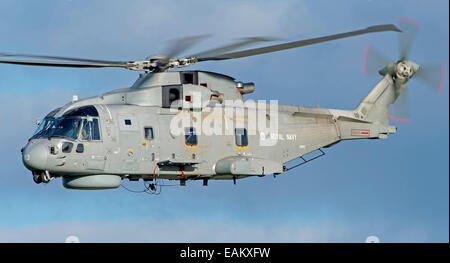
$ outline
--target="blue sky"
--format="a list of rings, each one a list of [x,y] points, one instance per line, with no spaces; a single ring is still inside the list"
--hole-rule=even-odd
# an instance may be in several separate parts
[[[43,1],[1,0],[0,5],[0,52],[17,52],[120,60],[145,58],[150,55],[163,52],[168,40],[188,35],[209,34],[214,35],[191,50],[192,54],[243,36],[271,36],[286,40],[295,40],[342,32],[377,24],[395,23],[396,17],[407,17],[419,22],[422,27],[411,53],[411,59],[418,63],[443,63],[445,67],[445,83],[440,97],[413,80],[410,84],[411,123],[397,124],[399,132],[385,140],[353,141],[341,143],[327,150],[325,157],[277,177],[251,178],[240,180],[236,186],[229,182],[212,181],[206,189],[198,182],[188,183],[187,187],[168,187],[158,196],[129,193],[123,189],[103,191],[76,191],[64,189],[59,179],[47,185],[34,185],[29,171],[22,166],[20,151],[35,128],[34,120],[71,100],[73,93],[83,98],[118,88],[130,86],[138,76],[136,72],[117,69],[70,69],[25,67],[0,64],[0,160],[3,170],[0,176],[0,242],[63,242],[68,235],[77,235],[82,242],[222,242],[265,242],[364,242],[367,236],[376,235],[383,242],[449,242],[449,121],[448,78],[449,54],[448,1],[387,1],[216,1],[96,1]],[[203,63],[190,68],[220,72],[233,76],[239,80],[256,82],[256,91],[250,99],[277,99],[280,103],[312,106],[319,102],[323,108],[353,109],[380,78],[362,76],[362,65],[365,48],[368,42],[393,59],[397,58],[397,37],[394,32],[369,35],[238,60]],[[129,188],[140,189],[141,184],[124,182]]]

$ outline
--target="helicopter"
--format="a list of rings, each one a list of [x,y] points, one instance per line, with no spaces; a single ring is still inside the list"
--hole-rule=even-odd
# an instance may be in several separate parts
[[[379,72],[383,77],[354,110],[345,110],[277,104],[272,102],[244,100],[244,96],[255,91],[254,83],[237,81],[232,77],[213,72],[194,70],[174,70],[202,62],[228,60],[258,55],[371,33],[388,32],[404,33],[392,23],[338,34],[256,48],[239,50],[243,47],[273,40],[269,38],[257,37],[242,39],[235,43],[181,58],[175,57],[205,36],[192,36],[176,40],[166,55],[153,55],[138,61],[114,61],[25,54],[0,53],[0,63],[35,66],[90,68],[114,67],[143,72],[131,87],[113,90],[97,96],[81,99],[76,96],[68,103],[53,110],[37,123],[38,127],[21,151],[24,166],[30,170],[35,184],[48,183],[61,176],[63,186],[69,189],[90,190],[113,189],[121,186],[123,180],[138,181],[142,179],[146,185],[145,191],[155,192],[157,179],[179,180],[179,185],[185,186],[187,181],[202,180],[205,187],[209,180],[235,180],[255,176],[278,175],[324,155],[323,148],[328,148],[343,140],[370,139],[385,139],[396,132],[396,127],[389,124],[388,108],[402,94],[411,78],[424,70],[417,64],[407,59],[408,42],[398,61],[385,63]],[[319,150],[320,155],[310,159],[303,156]],[[302,163],[287,168],[288,163],[302,158]],[[34,60],[18,60],[10,58],[30,58]]]

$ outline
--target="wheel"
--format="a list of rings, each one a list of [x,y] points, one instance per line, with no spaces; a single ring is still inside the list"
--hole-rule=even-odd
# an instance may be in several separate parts
[[[33,174],[33,181],[37,184],[38,184],[42,183],[40,174]]]
[[[46,183],[50,182],[50,178],[51,179],[48,175],[47,177],[47,174],[44,172],[40,174],[40,181],[44,183]]]

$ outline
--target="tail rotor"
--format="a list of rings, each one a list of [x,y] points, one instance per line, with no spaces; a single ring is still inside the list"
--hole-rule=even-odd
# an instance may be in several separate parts
[[[410,52],[418,33],[421,28],[420,24],[408,18],[397,18],[398,27],[401,31],[399,34],[398,43],[399,53],[400,57],[395,61],[390,59],[369,44],[367,45],[364,56],[363,72],[364,76],[377,72],[383,76],[389,74],[392,78],[395,84],[396,102],[390,105],[389,110],[390,114],[386,117],[391,121],[400,122],[410,122],[409,95],[407,91],[406,85],[411,78],[415,77],[428,88],[439,94],[441,93],[444,80],[444,65],[426,65],[420,66],[412,61],[408,60]]]

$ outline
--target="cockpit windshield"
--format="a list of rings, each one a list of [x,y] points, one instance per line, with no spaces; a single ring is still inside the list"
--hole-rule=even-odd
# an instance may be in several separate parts
[[[59,108],[49,113],[40,124],[30,139],[50,138],[57,137],[73,140],[79,139],[85,141],[96,140],[100,140],[100,134],[98,113],[94,106],[85,106],[73,109],[67,112],[61,117],[55,119],[55,113],[59,111]]]
[[[41,121],[38,127],[31,137],[31,139],[38,138],[43,138],[44,135],[50,127],[55,120],[54,118],[50,117],[46,117],[45,119]]]
[[[50,137],[60,137],[69,139],[74,140],[78,137],[78,135],[81,125],[81,118],[66,118],[56,121],[55,123],[55,127],[53,131],[50,135]]]
[[[61,137],[73,140],[77,139],[81,124],[82,118],[55,118],[51,117],[49,118],[45,118],[41,123],[31,138],[32,139],[44,138],[57,137]]]

